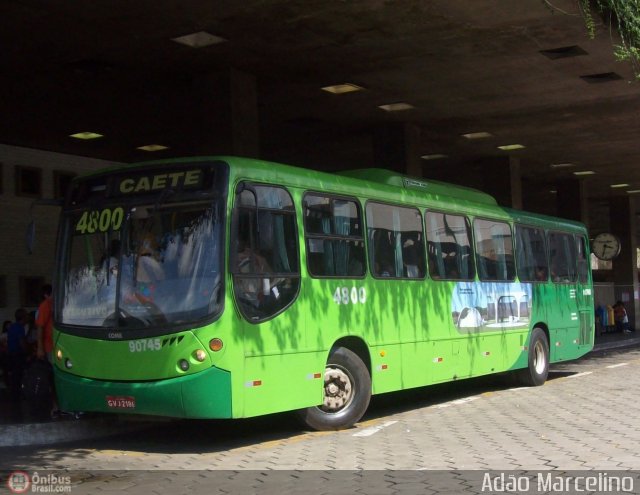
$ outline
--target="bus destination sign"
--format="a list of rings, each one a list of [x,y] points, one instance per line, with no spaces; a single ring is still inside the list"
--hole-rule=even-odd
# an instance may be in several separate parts
[[[148,192],[153,192],[168,188],[173,189],[191,189],[201,187],[203,180],[203,169],[193,169],[184,171],[159,172],[142,175],[130,176],[120,178],[117,185],[117,192],[122,195],[137,194]]]

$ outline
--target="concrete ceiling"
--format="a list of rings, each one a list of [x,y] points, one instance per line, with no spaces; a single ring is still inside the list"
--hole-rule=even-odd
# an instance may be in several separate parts
[[[0,75],[0,143],[123,161],[185,155],[200,151],[196,137],[204,118],[194,82],[232,68],[255,76],[257,82],[261,156],[315,168],[339,169],[371,166],[373,129],[392,123],[409,123],[420,130],[419,153],[446,153],[448,159],[423,162],[424,174],[454,168],[482,173],[472,165],[507,155],[496,146],[517,143],[527,147],[512,154],[519,157],[527,192],[548,203],[554,182],[573,177],[573,171],[592,170],[597,174],[586,180],[591,204],[603,203],[610,194],[627,194],[609,185],[628,182],[628,189],[640,189],[638,132],[640,128],[640,87],[627,64],[615,61],[608,26],[600,25],[595,40],[589,39],[576,0],[120,0],[85,2],[19,0],[3,3],[0,15],[1,70]],[[173,38],[203,30],[227,41],[197,50],[174,42]],[[319,90],[322,86],[344,82],[359,84],[365,91],[338,96]],[[106,137],[88,142],[71,139],[68,134],[86,130],[99,132]],[[403,101],[416,108],[394,113],[383,112],[379,105]],[[137,146],[158,142],[170,148],[160,153],[144,153]],[[571,57],[547,56],[542,51],[576,46]],[[492,138],[471,141],[460,136],[466,132],[491,132]],[[575,163],[573,168],[553,169],[551,163]],[[586,78],[582,76],[613,73],[620,77]]]

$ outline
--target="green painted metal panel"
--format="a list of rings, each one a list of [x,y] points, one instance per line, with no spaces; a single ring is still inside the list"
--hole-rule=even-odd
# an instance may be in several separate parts
[[[55,368],[55,380],[60,409],[69,411],[102,412],[153,415],[190,418],[230,418],[232,414],[232,396],[229,372],[213,368],[190,376],[145,382],[119,382],[88,379],[72,375]],[[109,407],[109,399],[113,405]]]

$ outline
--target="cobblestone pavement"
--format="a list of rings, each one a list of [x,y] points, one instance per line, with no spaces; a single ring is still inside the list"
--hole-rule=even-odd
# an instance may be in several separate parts
[[[242,421],[164,422],[151,429],[123,437],[53,446],[0,449],[0,466],[7,472],[18,469],[28,472],[71,473],[75,493],[121,490],[132,492],[161,493],[172,483],[177,483],[170,493],[191,492],[185,487],[193,485],[215,487],[210,493],[228,493],[229,477],[245,477],[245,493],[263,493],[266,481],[284,477],[278,487],[294,480],[305,485],[304,493],[357,493],[358,470],[375,470],[381,494],[390,483],[403,494],[403,483],[396,478],[403,472],[408,492],[415,489],[417,493],[439,493],[438,480],[418,474],[420,470],[439,472],[450,493],[477,492],[468,482],[479,472],[456,478],[456,474],[468,470],[522,472],[595,470],[609,473],[622,470],[640,471],[640,348],[591,355],[579,361],[553,366],[548,382],[540,388],[515,388],[498,376],[386,395],[376,399],[367,418],[353,429],[336,432],[303,432],[286,414]],[[351,475],[338,474],[340,490],[328,490],[331,476],[310,475],[304,470],[343,471]],[[305,476],[313,476],[313,481],[304,482]],[[272,470],[294,470],[273,474]],[[637,478],[634,489],[640,489]]]

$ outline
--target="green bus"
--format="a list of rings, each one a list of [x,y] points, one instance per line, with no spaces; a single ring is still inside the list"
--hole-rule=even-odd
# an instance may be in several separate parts
[[[187,418],[241,418],[293,410],[312,429],[349,428],[365,414],[371,395],[512,370],[524,385],[543,385],[551,362],[574,359],[592,350],[594,338],[593,296],[586,228],[579,223],[500,207],[491,196],[476,190],[375,169],[329,174],[258,160],[233,157],[196,157],[135,164],[74,179],[64,202],[59,230],[55,292],[55,381],[61,409],[154,415]]]

